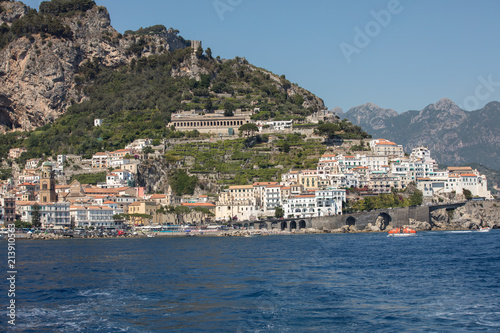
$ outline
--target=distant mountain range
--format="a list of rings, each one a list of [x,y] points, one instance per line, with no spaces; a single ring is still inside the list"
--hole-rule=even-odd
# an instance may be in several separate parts
[[[401,113],[369,103],[352,108],[345,113],[337,109],[335,111],[339,116],[349,119],[353,124],[358,125],[374,137],[387,139],[403,145],[407,152],[416,147],[422,145],[426,146],[430,149],[433,156],[440,164],[451,165],[460,165],[478,163],[495,170],[500,170],[500,102],[490,102],[480,110],[472,111],[463,110],[449,99],[443,98],[435,104],[431,104],[419,111],[414,110]]]

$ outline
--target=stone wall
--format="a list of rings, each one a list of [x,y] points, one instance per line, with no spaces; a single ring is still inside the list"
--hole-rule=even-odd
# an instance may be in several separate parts
[[[312,228],[323,230],[331,230],[338,229],[346,225],[354,225],[359,230],[363,230],[369,226],[369,224],[375,225],[377,222],[382,226],[381,230],[386,230],[392,227],[400,227],[404,225],[408,225],[411,218],[418,221],[429,223],[429,208],[425,206],[418,207],[410,207],[391,209],[387,209],[375,211],[340,215],[313,218],[312,223]]]

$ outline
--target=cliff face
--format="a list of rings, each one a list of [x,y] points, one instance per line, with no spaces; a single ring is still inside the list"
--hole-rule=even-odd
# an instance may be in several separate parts
[[[148,36],[122,36],[111,25],[109,14],[104,7],[95,7],[70,17],[61,18],[62,23],[70,27],[74,38],[59,38],[34,33],[30,38],[24,37],[17,38],[0,51],[0,131],[4,132],[13,129],[29,130],[51,122],[65,111],[74,102],[79,102],[86,97],[77,88],[75,78],[82,64],[96,59],[104,65],[113,67],[126,63],[135,58],[186,47],[183,40],[170,30],[162,33]],[[9,26],[27,13],[27,7],[19,2],[2,2],[3,11],[0,16],[0,25],[5,23]],[[138,52],[128,52],[129,48],[141,38],[145,41]]]
[[[482,109],[471,112],[465,111],[461,109],[449,99],[444,98],[436,103],[432,104],[420,111],[409,111],[399,114],[368,104],[351,109],[344,115],[353,123],[360,126],[373,136],[387,139],[403,145],[407,152],[418,146],[423,145],[428,147],[438,162],[449,165],[461,165],[476,162],[493,169],[500,169],[500,157],[498,149],[500,142],[500,137],[497,133],[500,129],[500,103],[496,102],[489,103]]]
[[[478,229],[482,227],[500,228],[500,203],[497,201],[485,201],[483,202],[469,202],[464,206],[458,208],[450,213],[448,213],[444,208],[431,213],[431,227],[435,230],[461,230]]]

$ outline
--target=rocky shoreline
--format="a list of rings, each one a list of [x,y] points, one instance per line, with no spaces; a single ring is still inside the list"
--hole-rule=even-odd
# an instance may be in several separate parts
[[[218,232],[193,232],[163,233],[159,232],[146,234],[142,233],[121,235],[97,234],[75,235],[72,238],[62,234],[50,233],[15,234],[17,239],[42,240],[49,240],[75,238],[75,239],[90,238],[100,239],[105,238],[134,238],[157,237],[248,237],[278,235],[291,235],[308,234],[331,233],[354,233],[377,232],[386,232],[392,229],[393,225],[384,226],[382,220],[378,220],[373,224],[369,223],[367,227],[363,229],[358,229],[354,226],[345,225],[340,228],[331,230],[322,230],[310,228],[289,231],[271,230],[245,230],[241,229],[217,231]],[[417,231],[445,231],[468,230],[477,230],[483,227],[489,227],[493,229],[500,229],[500,203],[497,201],[483,201],[479,202],[469,202],[465,205],[454,210],[447,211],[446,209],[437,210],[431,213],[431,223],[410,219],[409,224],[402,227],[409,227]]]

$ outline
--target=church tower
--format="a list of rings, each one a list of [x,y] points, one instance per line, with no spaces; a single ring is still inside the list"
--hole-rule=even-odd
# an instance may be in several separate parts
[[[42,203],[56,202],[57,200],[55,189],[55,183],[54,174],[52,170],[52,166],[49,162],[45,162],[42,166],[42,170],[40,178],[40,182],[39,201]]]

